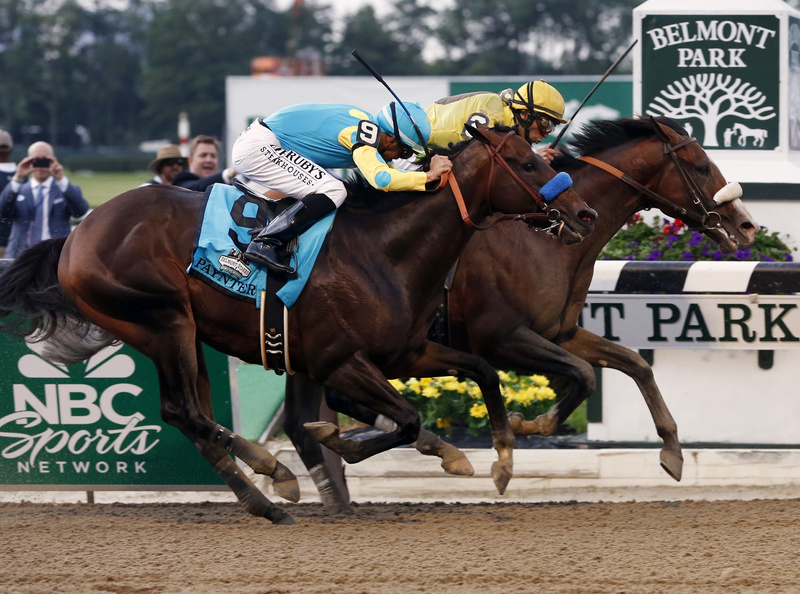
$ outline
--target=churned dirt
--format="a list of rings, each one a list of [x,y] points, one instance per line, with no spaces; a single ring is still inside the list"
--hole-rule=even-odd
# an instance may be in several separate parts
[[[800,499],[762,500],[741,501],[679,501],[607,503],[369,503],[356,504],[353,516],[330,519],[318,504],[281,505],[297,518],[297,526],[276,526],[250,516],[234,503],[63,504],[0,503],[0,592],[16,593],[295,593],[518,593],[535,592],[583,593],[676,593],[800,592]]]

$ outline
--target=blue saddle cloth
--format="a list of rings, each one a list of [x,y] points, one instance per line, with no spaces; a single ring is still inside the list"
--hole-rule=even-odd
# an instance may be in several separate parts
[[[256,308],[261,308],[261,292],[266,289],[268,278],[267,269],[252,262],[246,262],[241,257],[252,237],[248,230],[265,226],[270,217],[267,201],[252,197],[227,184],[214,184],[206,192],[203,199],[206,204],[198,220],[194,241],[192,261],[187,272],[231,296],[254,304]],[[305,286],[325,238],[333,223],[335,212],[323,218],[300,236],[296,253],[297,277],[288,281],[276,294],[289,309],[293,306]]]

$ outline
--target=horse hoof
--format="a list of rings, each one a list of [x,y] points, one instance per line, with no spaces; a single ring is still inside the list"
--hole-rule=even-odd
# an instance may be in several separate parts
[[[661,466],[668,475],[676,481],[680,481],[682,477],[683,460],[681,455],[665,449],[662,449],[660,453],[660,460]]]
[[[278,462],[275,469],[271,475],[273,482],[273,489],[277,495],[296,504],[300,499],[300,493],[299,484],[294,474],[284,465]]]
[[[297,521],[290,515],[286,514],[280,518],[273,521],[273,525],[297,525]]]
[[[518,412],[509,412],[508,415],[508,419],[510,426],[512,430],[515,435],[519,435],[522,429],[522,426],[525,420],[523,415]]]
[[[510,461],[497,461],[493,463],[491,470],[493,481],[500,495],[504,494],[512,476]]]
[[[474,469],[464,453],[454,447],[455,451],[451,456],[447,456],[443,458],[441,465],[445,472],[452,475],[461,476],[474,476]]]
[[[323,421],[318,421],[314,422],[310,422],[304,423],[304,427],[317,441],[321,443],[325,440],[339,433],[339,428],[335,425],[331,423]]]

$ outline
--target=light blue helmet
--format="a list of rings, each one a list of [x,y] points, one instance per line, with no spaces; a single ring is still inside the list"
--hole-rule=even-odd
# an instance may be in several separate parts
[[[399,142],[408,146],[416,153],[423,155],[431,133],[431,127],[424,109],[418,103],[403,102],[401,107],[394,101],[380,109],[376,117],[376,122],[383,132],[392,136]],[[422,139],[415,129],[414,122],[419,129]]]

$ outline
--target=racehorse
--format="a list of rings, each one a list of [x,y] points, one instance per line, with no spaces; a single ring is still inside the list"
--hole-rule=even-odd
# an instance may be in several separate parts
[[[738,198],[741,192],[727,183],[701,146],[674,121],[664,117],[597,121],[577,135],[571,143],[582,159],[560,154],[552,165],[569,172],[580,195],[599,213],[594,233],[582,243],[568,246],[523,227],[504,223],[474,235],[459,259],[449,294],[451,346],[480,355],[496,368],[524,374],[547,373],[566,377],[568,389],[549,412],[530,422],[512,414],[514,433],[550,435],[596,387],[593,366],[617,369],[634,379],[643,394],[664,445],[660,455],[661,465],[669,475],[679,481],[682,473],[682,456],[675,423],[654,380],[651,366],[636,352],[577,326],[591,281],[595,262],[603,247],[634,213],[652,206],[703,231],[720,244],[721,251],[735,251],[730,235],[741,245],[750,245],[758,228]],[[319,445],[309,439],[301,424],[315,408],[307,405],[310,395],[322,399],[322,389],[297,376],[287,379],[285,430],[316,482],[322,460]],[[328,405],[361,421],[384,428],[387,421],[363,413],[348,400],[330,391],[327,395]],[[348,498],[333,483],[322,480],[316,484],[327,510],[346,511]],[[295,395],[303,391],[303,408],[296,407]]]
[[[366,191],[339,210],[303,292],[288,313],[288,351],[292,367],[327,387],[346,393],[367,409],[392,419],[397,429],[373,440],[349,441],[322,425],[311,428],[326,445],[352,462],[416,439],[420,422],[416,411],[392,387],[387,378],[412,375],[462,374],[478,382],[493,413],[492,428],[499,459],[491,471],[501,493],[511,476],[514,437],[507,419],[496,372],[480,358],[426,341],[426,333],[437,306],[437,289],[478,225],[488,222],[493,213],[528,213],[544,210],[544,216],[530,215],[534,220],[561,218],[560,237],[564,242],[578,242],[592,230],[595,215],[565,183],[547,204],[537,190],[557,177],[553,169],[511,130],[473,129],[474,139],[452,158],[455,183],[430,193]],[[265,498],[228,454],[236,456],[256,472],[271,476],[277,494],[295,502],[300,496],[295,476],[265,450],[214,422],[210,402],[210,384],[200,342],[248,362],[260,363],[259,312],[187,274],[196,227],[203,207],[202,194],[168,186],[151,186],[131,190],[98,207],[67,237],[40,242],[21,254],[0,278],[0,314],[13,329],[22,322],[25,335],[50,342],[49,358],[68,364],[80,361],[116,340],[122,340],[154,361],[159,379],[162,418],[186,436],[232,490],[248,512],[280,524],[295,523],[289,514]],[[469,473],[471,468],[462,456],[448,457],[454,448],[440,441],[431,444],[454,473]]]

